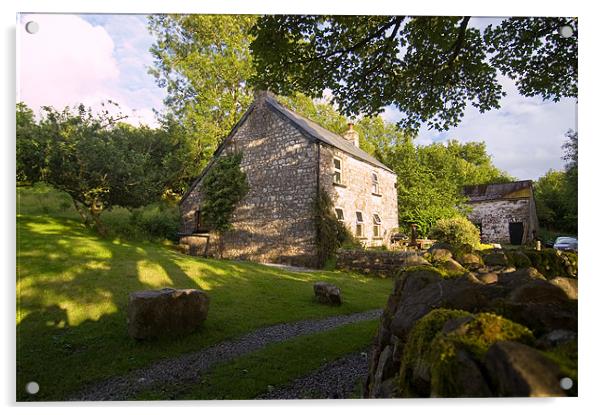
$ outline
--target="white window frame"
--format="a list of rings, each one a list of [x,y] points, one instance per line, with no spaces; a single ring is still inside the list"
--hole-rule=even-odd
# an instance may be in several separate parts
[[[382,229],[382,221],[378,213],[374,213],[373,216],[373,237],[377,238],[381,238],[382,236],[381,227]]]
[[[380,194],[380,186],[378,174],[377,172],[373,171],[372,174],[372,193],[377,195]]]
[[[341,158],[337,157],[333,157],[333,183],[338,184],[342,184],[343,182],[343,162]],[[338,161],[339,163],[339,168],[337,168],[335,162]],[[338,181],[337,178],[337,172],[338,174]]]
[[[343,209],[339,207],[335,207],[335,214],[339,222],[344,222],[345,218],[344,211]],[[339,212],[341,213],[341,217],[339,217]]]
[[[356,224],[355,231],[355,236],[359,238],[363,238],[365,234],[364,230],[364,226],[363,213],[360,211],[356,211],[356,219],[355,226]],[[359,228],[359,233],[358,231]]]

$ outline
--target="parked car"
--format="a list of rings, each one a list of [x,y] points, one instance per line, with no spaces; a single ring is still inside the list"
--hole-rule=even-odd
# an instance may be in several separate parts
[[[576,238],[563,236],[564,237],[558,237],[555,241],[554,245],[553,246],[554,249],[570,251],[575,251],[575,253],[578,249],[578,241]]]

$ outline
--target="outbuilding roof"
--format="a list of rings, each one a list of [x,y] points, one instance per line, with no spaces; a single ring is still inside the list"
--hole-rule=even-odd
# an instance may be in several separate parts
[[[522,181],[518,181],[506,183],[485,184],[479,185],[464,186],[463,190],[463,194],[468,198],[470,202],[475,202],[492,200],[505,198],[512,194],[521,190],[532,188],[532,180],[524,180]]]

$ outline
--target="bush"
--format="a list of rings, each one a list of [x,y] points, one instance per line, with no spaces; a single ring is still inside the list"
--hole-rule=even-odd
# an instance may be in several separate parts
[[[177,234],[179,227],[179,213],[177,208],[160,204],[134,210],[130,219],[131,223],[134,227],[139,229],[151,239],[165,239],[177,241]]]
[[[321,188],[314,202],[314,217],[317,234],[316,238],[317,250],[317,267],[325,267],[335,255],[337,249],[343,246],[355,246],[359,245],[344,224],[337,220],[334,211],[333,203],[328,193]]]
[[[466,218],[458,216],[459,217],[440,219],[437,221],[431,230],[430,237],[440,242],[448,243],[455,248],[458,248],[467,245],[473,248],[479,247],[480,243],[480,236],[478,228]]]

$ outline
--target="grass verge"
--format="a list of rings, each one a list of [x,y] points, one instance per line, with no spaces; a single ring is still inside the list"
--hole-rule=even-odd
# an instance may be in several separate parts
[[[168,388],[158,391],[148,391],[136,396],[137,400],[163,400],[167,399],[202,400],[227,399],[231,400],[252,399],[268,391],[268,386],[276,387],[284,385],[316,370],[324,364],[351,353],[367,348],[371,342],[378,326],[378,320],[350,324],[327,332],[301,337],[271,345],[230,362],[218,366],[202,377],[201,382],[183,389]],[[306,398],[312,398],[309,390]]]

